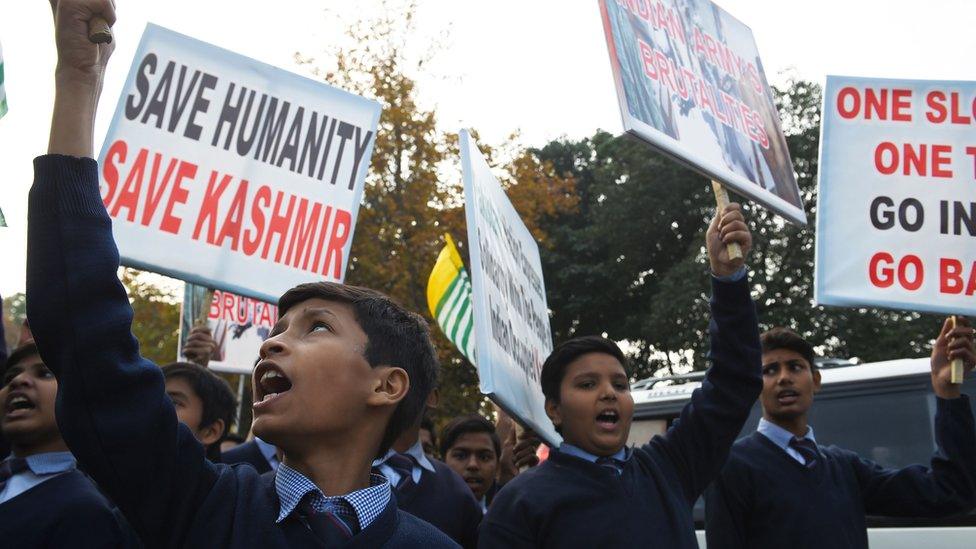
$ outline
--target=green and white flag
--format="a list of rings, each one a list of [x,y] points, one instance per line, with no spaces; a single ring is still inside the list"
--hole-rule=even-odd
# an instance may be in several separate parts
[[[4,85],[4,66],[2,50],[2,46],[0,46],[0,119],[4,116],[8,110]],[[0,214],[0,226],[4,226],[2,214]]]
[[[472,286],[459,253],[450,235],[445,235],[446,244],[439,255],[428,281],[427,294],[429,309],[446,336],[471,363],[475,365],[475,350],[473,329]]]

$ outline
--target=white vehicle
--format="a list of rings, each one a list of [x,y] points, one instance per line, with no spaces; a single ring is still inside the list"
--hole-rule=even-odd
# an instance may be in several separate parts
[[[935,450],[933,426],[935,402],[931,387],[929,358],[899,360],[857,365],[845,360],[828,360],[821,363],[822,389],[815,397],[810,420],[815,429],[818,443],[842,447],[887,467],[902,467],[917,463],[928,464]],[[922,547],[933,549],[973,549],[976,545],[976,511],[965,515],[941,519],[867,517],[869,544],[874,549],[915,549]],[[632,389],[635,402],[634,420],[629,443],[641,445],[654,435],[663,433],[678,416],[694,389],[699,387],[703,372],[664,378],[652,378],[636,382]],[[705,547],[703,501],[701,497],[695,506],[694,515],[700,547]],[[745,436],[756,429],[761,413],[757,402],[740,436]],[[962,389],[976,401],[976,380],[969,378]]]

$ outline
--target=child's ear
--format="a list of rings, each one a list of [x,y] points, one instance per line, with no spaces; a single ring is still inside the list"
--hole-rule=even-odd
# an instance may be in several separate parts
[[[208,446],[216,442],[220,439],[224,432],[225,425],[223,419],[217,419],[209,425],[200,430],[198,434],[198,439],[204,446]]]
[[[546,399],[545,404],[545,408],[547,415],[550,419],[555,427],[558,429],[561,425],[562,420],[560,411],[559,404],[553,400],[549,399]]]
[[[814,368],[812,373],[813,377],[813,392],[818,393],[821,388],[822,378],[820,370],[818,368]]]
[[[396,405],[407,395],[409,388],[409,377],[406,371],[402,368],[390,366],[377,366],[372,369],[374,376],[373,389],[367,400],[367,404],[373,406],[381,406]]]
[[[439,389],[435,386],[430,392],[427,399],[426,404],[426,409],[437,409],[439,404]]]

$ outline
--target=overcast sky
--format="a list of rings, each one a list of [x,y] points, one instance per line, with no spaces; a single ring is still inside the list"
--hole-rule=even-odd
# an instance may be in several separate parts
[[[539,145],[559,136],[584,137],[599,129],[620,133],[621,124],[596,0],[419,0],[418,41],[448,31],[447,47],[432,63],[432,76],[419,75],[421,105],[436,110],[443,129],[475,128],[488,143],[498,143],[517,128],[525,145]],[[906,0],[832,0],[806,1],[722,0],[718,4],[752,28],[771,84],[782,83],[787,73],[822,83],[826,74],[903,78],[976,80],[976,31],[976,2],[969,0],[910,1]],[[293,61],[295,51],[316,57],[339,42],[344,22],[378,11],[379,1],[297,0],[117,0],[119,21],[114,30],[117,46],[109,69],[96,126],[96,149],[100,146],[145,23],[152,22],[288,70],[306,72]],[[27,194],[32,177],[31,158],[45,152],[53,93],[52,74],[55,61],[52,26],[46,1],[17,2],[17,9],[0,18],[0,37],[5,67],[5,83],[10,111],[0,122],[0,204],[10,228],[0,229],[0,295],[24,291]]]

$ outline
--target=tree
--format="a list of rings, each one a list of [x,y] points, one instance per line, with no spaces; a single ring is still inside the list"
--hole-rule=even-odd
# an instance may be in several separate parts
[[[559,173],[575,178],[580,214],[557,217],[544,228],[555,237],[543,255],[555,340],[559,341],[576,335],[599,333],[627,342],[635,377],[706,367],[708,281],[702,234],[714,212],[714,199],[706,179],[628,138],[598,132],[589,139],[553,141],[536,151],[542,160],[551,162]],[[806,229],[789,224],[763,208],[746,204],[755,239],[751,263],[754,295],[763,329],[775,325],[790,326],[815,343],[826,355],[856,357],[871,361],[920,355],[939,327],[938,318],[907,311],[813,307],[813,256],[821,93],[818,85],[794,79],[775,93],[810,225]]]
[[[457,137],[439,130],[435,113],[418,106],[416,81],[408,74],[422,70],[436,51],[427,51],[422,59],[414,60],[406,54],[408,41],[415,41],[413,19],[416,5],[410,2],[405,9],[385,9],[386,16],[352,25],[348,31],[354,45],[336,52],[336,71],[325,73],[325,79],[379,102],[383,109],[374,145],[369,173],[354,235],[346,282],[371,287],[390,295],[412,311],[423,313],[429,322],[442,367],[441,372],[439,417],[445,420],[457,415],[477,411],[488,414],[490,407],[479,392],[476,372],[440,331],[429,312],[426,297],[426,281],[443,244],[443,233],[450,233],[466,255],[466,231]],[[576,206],[571,178],[557,176],[553,166],[510,142],[503,147],[512,153],[501,177],[517,209],[537,238],[546,242],[548,220]],[[487,156],[492,159],[496,150],[486,149]],[[297,56],[302,63],[313,61]]]
[[[121,274],[121,279],[126,288],[133,311],[132,333],[139,341],[141,355],[160,365],[172,362],[176,359],[178,347],[178,337],[180,318],[180,305],[176,299],[151,281],[146,280],[142,272],[134,269],[124,268]]]
[[[147,279],[141,271],[126,268],[120,270],[120,278],[127,291],[134,314],[132,328],[133,335],[138,339],[142,355],[158,364],[165,364],[175,360],[178,344],[180,305],[175,298],[151,280]],[[26,318],[26,294],[18,293],[3,299],[3,318],[8,348],[12,348],[17,343],[21,326]]]
[[[26,295],[20,291],[2,299],[3,310],[2,319],[5,337],[5,341],[0,343],[6,345],[8,349],[13,349],[19,340],[21,327],[26,318]]]

